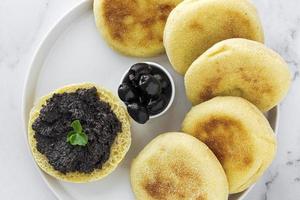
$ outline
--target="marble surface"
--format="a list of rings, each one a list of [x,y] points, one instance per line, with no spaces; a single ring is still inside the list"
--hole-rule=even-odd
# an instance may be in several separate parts
[[[51,28],[67,11],[80,2],[80,0],[30,0],[22,1],[0,0],[0,89],[2,93],[0,100],[0,124],[2,128],[0,142],[0,189],[1,199],[30,199],[49,200],[56,199],[41,178],[33,163],[25,142],[24,131],[21,121],[21,104],[25,75],[35,50],[40,42]],[[299,116],[300,110],[300,79],[299,75],[300,63],[300,0],[254,0],[260,14],[265,31],[266,45],[280,53],[288,63],[293,74],[293,82],[288,95],[281,104],[281,112],[278,139],[278,152],[275,161],[245,200],[300,200],[300,120]]]

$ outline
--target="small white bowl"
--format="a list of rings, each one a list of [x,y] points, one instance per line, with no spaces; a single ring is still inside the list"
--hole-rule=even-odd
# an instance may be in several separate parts
[[[156,118],[163,115],[171,106],[174,100],[175,94],[175,86],[173,78],[171,75],[164,67],[157,63],[151,62],[138,62],[141,63],[145,63],[151,65],[160,69],[167,75],[170,81],[171,85],[171,96],[168,104],[165,109],[161,112],[155,115],[150,115],[149,118],[151,119]],[[129,71],[130,69],[129,67],[128,70],[126,70],[121,79],[120,84],[122,84],[124,79]]]

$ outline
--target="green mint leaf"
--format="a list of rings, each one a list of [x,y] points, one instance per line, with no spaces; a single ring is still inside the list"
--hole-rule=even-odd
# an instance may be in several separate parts
[[[78,132],[82,132],[82,128],[81,124],[79,120],[76,120],[72,122],[71,125],[74,130],[74,131]]]
[[[67,143],[68,141],[71,145],[75,145],[84,146],[88,143],[88,136],[82,131],[82,127],[79,120],[76,120],[72,122],[71,125],[73,129],[72,131],[68,132],[67,137]]]
[[[73,134],[72,136],[71,134],[70,140],[70,144],[73,145],[85,146],[87,144],[88,140],[87,135],[85,134]]]
[[[77,135],[76,137],[77,134],[76,133],[71,135],[69,135],[71,136],[67,138],[67,140],[71,145],[75,145],[76,139]]]
[[[82,132],[77,136],[78,138],[78,142],[77,140],[78,145],[85,146],[88,142],[88,136],[83,132]]]
[[[70,131],[69,133],[68,131],[67,138],[67,142],[71,141],[70,140],[70,137],[75,134],[77,133],[74,131]]]

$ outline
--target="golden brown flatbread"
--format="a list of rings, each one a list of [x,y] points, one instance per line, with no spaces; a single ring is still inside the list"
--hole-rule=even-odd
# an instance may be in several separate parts
[[[215,156],[207,146],[195,138],[183,133],[172,132],[159,135],[154,139],[142,150],[132,164],[131,169],[131,184],[137,200],[227,200],[228,196],[228,185],[226,177],[222,167]]]
[[[195,105],[210,99],[216,96],[239,96],[246,99],[258,107],[262,111],[268,111],[282,100],[287,93],[291,82],[291,75],[287,64],[277,53],[260,43],[254,41],[243,39],[228,39],[216,44],[195,60],[185,75],[185,86],[188,99]]]
[[[226,173],[229,184],[229,189],[230,193],[237,193],[244,190],[257,181],[273,160],[276,150],[276,140],[273,131],[264,115],[252,104],[243,98],[237,97],[217,97],[193,107],[187,114],[182,125],[182,131],[195,137],[206,144],[215,154],[221,163]]]
[[[176,7],[170,14],[165,27],[164,36],[164,45],[166,49],[166,52],[172,65],[177,72],[184,75],[186,71],[189,68],[193,61],[214,44],[220,41],[231,38],[244,38],[253,40],[263,42],[264,37],[261,23],[254,5],[248,0],[185,0]]]
[[[94,0],[94,12],[96,24],[98,29],[104,38],[112,48],[126,55],[140,57],[150,57],[164,52],[163,41],[163,31],[168,16],[171,11],[181,0]]]

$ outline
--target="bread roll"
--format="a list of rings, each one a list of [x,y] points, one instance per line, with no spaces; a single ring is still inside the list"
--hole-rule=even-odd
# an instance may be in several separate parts
[[[237,193],[246,189],[257,181],[270,164],[274,158],[276,150],[276,140],[273,131],[264,115],[252,104],[243,98],[237,97],[216,97],[210,100],[193,107],[187,114],[182,125],[182,131],[195,137],[206,144],[215,154],[221,163],[226,173],[229,184],[229,189],[230,193]]]
[[[137,1],[133,0],[94,0],[94,11],[96,26],[109,45],[114,49],[126,55],[140,57],[150,57],[164,52],[163,41],[163,30],[168,16],[171,11],[181,0],[141,0]]]
[[[231,38],[245,38],[262,42],[264,41],[262,26],[256,10],[253,4],[248,0],[185,0],[176,7],[170,14],[165,27],[164,36],[164,45],[170,61],[176,71],[181,74],[185,74],[186,70],[189,68],[193,61],[213,45],[220,41]]]
[[[137,200],[193,200],[227,200],[228,196],[228,185],[226,177],[222,167],[215,156],[207,146],[195,138],[183,133],[170,132],[160,135],[151,141],[139,154],[132,164],[131,169],[131,184]]]
[[[287,64],[277,53],[260,43],[254,41],[243,39],[228,39],[216,44],[194,61],[184,77],[186,92],[188,99],[195,105],[210,99],[216,96],[239,96],[246,99],[258,107],[262,111],[268,111],[280,102],[288,92],[291,80],[291,75]]]

